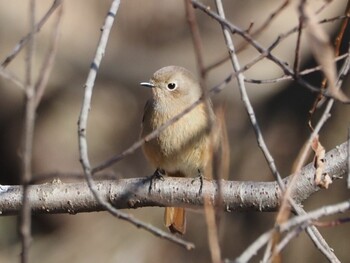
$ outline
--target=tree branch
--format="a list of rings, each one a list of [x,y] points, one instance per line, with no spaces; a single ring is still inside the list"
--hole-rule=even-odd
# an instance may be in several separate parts
[[[203,197],[198,195],[199,181],[188,178],[171,178],[165,177],[164,181],[160,180],[155,181],[149,194],[149,178],[142,178],[96,181],[96,187],[100,196],[106,201],[110,202],[117,209],[136,208],[151,206],[182,206],[196,208],[203,206]],[[94,198],[86,182],[64,183],[56,179],[51,183],[32,185],[29,191],[28,196],[33,213],[39,214],[44,213],[48,214],[55,213],[74,213],[100,211],[104,210],[103,206]],[[226,211],[248,210],[263,211],[277,211],[279,204],[280,193],[276,182],[254,182],[222,181],[221,186],[222,202],[221,206]],[[299,204],[320,189],[314,183],[314,168],[312,163],[302,169],[298,175],[299,179],[296,183],[293,199]],[[326,172],[333,177],[339,177],[347,172],[347,142],[345,142],[326,154]],[[22,200],[21,186],[7,186],[0,194],[0,209],[2,215],[9,215],[18,214]],[[217,182],[204,180],[203,195],[207,195],[212,202],[217,192]],[[285,185],[290,180],[290,176],[282,180]]]

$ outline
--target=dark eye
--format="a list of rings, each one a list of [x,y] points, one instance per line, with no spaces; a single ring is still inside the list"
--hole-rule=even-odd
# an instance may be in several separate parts
[[[177,87],[176,84],[177,83],[169,83],[168,82],[167,87],[169,90],[173,90]]]

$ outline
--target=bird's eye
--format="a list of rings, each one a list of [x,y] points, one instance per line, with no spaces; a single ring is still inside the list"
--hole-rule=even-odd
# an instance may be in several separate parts
[[[176,89],[177,86],[176,83],[169,83],[168,82],[167,87],[169,90],[173,90]]]

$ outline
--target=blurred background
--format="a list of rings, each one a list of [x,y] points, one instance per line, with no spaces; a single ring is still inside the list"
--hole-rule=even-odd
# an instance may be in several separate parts
[[[143,107],[150,94],[149,90],[140,88],[139,83],[148,80],[156,69],[169,65],[182,65],[198,75],[192,41],[185,15],[184,1],[127,0],[121,3],[94,89],[88,131],[89,152],[91,161],[95,165],[129,147],[139,136]],[[53,70],[43,100],[38,109],[35,129],[33,167],[36,178],[49,174],[64,175],[62,181],[77,180],[73,175],[83,172],[79,162],[77,138],[77,122],[83,95],[83,88],[100,34],[100,30],[111,1],[76,1],[64,1],[58,50]],[[188,231],[185,238],[195,243],[197,249],[188,251],[119,220],[104,212],[73,215],[40,215],[33,217],[33,240],[30,252],[31,262],[208,262],[210,258],[204,215],[201,211],[188,212]],[[280,172],[284,177],[288,175],[299,151],[310,132],[307,124],[309,111],[316,95],[290,81],[264,85],[247,84],[247,89],[267,144],[272,153]],[[232,81],[225,90],[213,98],[214,106],[224,105],[230,146],[230,180],[269,181],[273,179],[267,164],[257,145],[254,133],[240,98],[236,82]],[[10,81],[0,78],[0,184],[19,184],[20,158],[19,154],[22,128],[24,95],[22,91]],[[220,228],[220,239],[223,257],[234,259],[261,234],[273,226],[276,213],[234,212],[221,215]],[[0,0],[0,61],[4,59],[23,36],[29,32],[29,3],[17,0],[8,1]],[[245,30],[253,23],[252,30],[258,27],[281,5],[280,1],[233,0],[224,2],[228,19]],[[227,52],[220,25],[196,9],[204,50],[204,64],[208,66],[226,56]],[[326,124],[321,134],[321,141],[328,151],[346,140],[350,111],[347,106],[336,103],[332,111],[332,117]],[[0,217],[0,262],[19,262],[20,246],[17,230],[18,217]],[[297,5],[290,3],[257,39],[266,48],[281,34],[298,25]],[[301,233],[284,251],[284,262],[327,262],[305,234]],[[154,169],[146,161],[140,149],[133,154],[107,170],[109,174],[124,178],[150,176]],[[320,191],[309,198],[304,204],[307,210],[342,201],[349,197],[345,180],[338,180],[327,190]],[[345,224],[332,228],[319,229],[342,262],[350,262],[348,239],[350,228]],[[50,41],[55,13],[36,36],[34,63],[34,75],[37,76]],[[264,59],[245,73],[246,78],[267,79],[283,76],[283,72],[271,62]],[[314,11],[326,5],[319,14],[318,19],[329,18],[343,14],[348,3],[344,0],[332,1],[311,1]],[[163,229],[163,208],[145,208],[127,211],[145,221]],[[294,64],[294,53],[297,34],[287,37],[272,53],[290,65]],[[212,87],[224,79],[233,69],[228,61],[208,73],[207,86]],[[23,80],[25,75],[25,52],[22,51],[7,68]],[[301,50],[303,68],[316,66],[303,35]],[[244,65],[259,54],[249,47],[239,54],[240,63]],[[42,17],[51,5],[52,1],[37,0],[37,20]],[[323,25],[332,38],[338,33],[340,22],[336,21]],[[319,87],[323,75],[315,72],[306,79]],[[234,35],[234,40],[237,45],[244,43],[240,37]],[[214,1],[203,1],[208,4],[214,9]],[[349,29],[343,42],[349,42]],[[348,48],[346,43],[342,48],[342,52]],[[347,79],[342,87],[349,86]],[[260,255],[251,262],[258,262]]]

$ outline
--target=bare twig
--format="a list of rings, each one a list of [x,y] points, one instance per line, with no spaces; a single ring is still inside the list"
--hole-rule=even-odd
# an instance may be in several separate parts
[[[278,244],[275,249],[276,251],[276,253],[280,253],[288,244],[291,240],[297,237],[300,233],[304,231],[307,226],[307,224],[302,224],[301,226],[297,227],[293,230],[287,233],[284,237]]]
[[[196,57],[197,64],[197,68],[199,72],[200,78],[200,86],[201,86],[203,95],[202,98],[206,106],[206,113],[209,118],[209,122],[211,133],[211,147],[210,153],[211,155],[210,162],[213,162],[214,132],[213,126],[214,124],[214,116],[210,112],[210,107],[211,107],[207,89],[206,86],[206,73],[203,60],[203,47],[198,25],[193,7],[190,0],[185,0],[186,15],[189,27],[191,32],[192,40]],[[217,263],[221,262],[221,255],[217,229],[218,227],[216,220],[215,211],[212,204],[208,201],[204,205],[205,214],[207,225],[208,239],[210,251],[213,263]],[[204,172],[210,179],[212,176],[212,172],[209,168]],[[220,183],[218,185],[219,197],[221,193]],[[208,199],[205,195],[204,198],[206,200]]]
[[[226,259],[225,262],[226,263],[247,263],[266,243],[270,240],[273,233],[273,229],[259,236],[241,255],[234,260],[230,260]]]
[[[283,72],[287,75],[293,76],[294,80],[298,82],[298,83],[311,91],[316,92],[320,92],[319,88],[314,86],[302,79],[297,76],[289,66],[277,57],[272,54],[270,50],[263,47],[255,40],[245,31],[234,25],[211,10],[210,7],[204,5],[196,0],[191,0],[193,5],[197,8],[201,10],[217,21],[223,26],[229,30],[233,33],[235,33],[239,35],[243,38],[250,43],[250,45],[256,49],[259,53],[264,55],[268,59],[275,63],[276,65],[280,67]],[[275,42],[280,42],[283,36],[279,36]],[[327,94],[326,93],[327,97],[332,97],[331,94]],[[276,46],[274,43],[272,46]]]
[[[350,217],[341,217],[343,218],[338,218],[334,220],[328,221],[322,221],[316,220],[318,221],[313,221],[313,224],[316,226],[325,228],[326,227],[332,227],[340,225],[345,223],[349,223],[350,221]]]
[[[196,0],[191,0],[193,5],[201,10],[216,20],[224,27],[230,31],[239,35],[251,44],[251,46],[255,48],[260,54],[264,55],[268,59],[275,63],[278,67],[279,66],[286,75],[290,75],[301,85],[307,88],[311,91],[315,92],[319,92],[319,88],[315,87],[308,83],[304,80],[296,76],[293,71],[288,65],[278,58],[271,53],[271,48],[267,49],[263,47],[255,40],[245,31],[234,25],[213,11],[208,7],[204,5]],[[281,38],[280,36],[270,47],[275,47]]]
[[[209,249],[210,247],[211,261],[213,263],[218,263],[222,262],[220,244],[218,234],[218,228],[217,223],[214,206],[215,204],[211,202],[208,196],[204,195],[204,209],[207,226],[208,237]],[[218,191],[218,198],[222,199],[222,188],[221,183],[220,181],[217,185],[220,190],[220,194]]]
[[[195,15],[194,10],[191,4],[191,0],[185,0],[186,15],[189,26],[191,32],[192,40],[196,57],[197,65],[200,77],[200,84],[202,91],[203,96],[202,99],[206,106],[206,113],[209,117],[210,125],[211,130],[213,125],[214,120],[212,115],[209,113],[210,103],[207,89],[206,88],[206,84],[205,80],[206,76],[203,59],[203,47],[200,34],[199,29]]]
[[[350,1],[348,1],[347,6],[345,12],[344,18],[341,25],[339,32],[336,37],[335,42],[335,54],[337,57],[340,53],[340,47],[349,21],[350,11]]]
[[[36,107],[38,107],[47,86],[48,81],[54,62],[57,51],[58,42],[59,38],[60,27],[62,14],[63,9],[61,4],[59,8],[58,7],[57,17],[52,34],[52,36],[49,50],[48,51],[44,61],[37,81],[35,86],[36,92]]]
[[[270,14],[268,18],[264,21],[260,27],[253,32],[251,34],[252,37],[256,37],[261,34],[282,11],[288,6],[289,2],[289,0],[285,0],[277,9]],[[222,58],[208,66],[205,70],[207,72],[222,64],[230,59],[230,57],[231,56],[227,55],[223,58]],[[249,43],[245,42],[244,43],[238,46],[236,52],[237,54],[244,50],[248,45],[248,44]],[[247,31],[245,32],[250,33],[253,23],[252,23]]]
[[[25,84],[14,74],[10,71],[4,68],[1,68],[0,66],[0,76],[10,81],[14,84],[19,88],[24,91],[25,89]]]
[[[302,16],[299,16],[299,21],[298,32],[296,46],[294,60],[294,65],[293,69],[295,73],[296,74],[298,75],[299,74],[300,58],[300,52],[301,40],[302,32],[304,21]],[[302,0],[300,5],[303,3]]]
[[[289,3],[289,0],[287,0],[275,11],[274,11],[261,27],[251,34],[252,37],[254,37],[262,32],[272,21],[271,19],[275,18]],[[230,59],[229,55],[226,55],[209,65],[205,70],[208,72],[213,69],[217,67]],[[333,22],[341,19],[348,18],[350,17],[350,13],[346,15],[342,15],[324,19],[319,21],[320,24]],[[278,41],[283,41],[281,40],[285,39],[294,33],[298,32],[299,27],[294,27],[285,33],[277,37]],[[244,43],[238,46],[236,52],[237,54],[244,50],[248,43],[244,41]],[[245,31],[249,34],[250,31]]]
[[[248,114],[257,139],[258,144],[264,155],[267,161],[272,173],[274,177],[277,181],[283,191],[283,185],[281,177],[278,171],[273,158],[269,151],[267,147],[256,118],[254,110],[251,104],[248,96],[246,90],[243,73],[239,73],[237,76],[237,80],[242,100]],[[224,34],[225,40],[229,53],[231,57],[231,62],[233,67],[236,72],[240,70],[240,66],[235,50],[233,42],[231,38],[231,35],[228,29],[222,24],[222,29]],[[215,1],[218,11],[219,15],[224,21],[225,19],[224,8],[223,8],[221,0],[217,0]]]
[[[197,63],[197,67],[199,71],[201,80],[201,82],[204,81],[206,74],[203,59],[203,47],[201,39],[197,21],[195,15],[194,10],[191,4],[191,0],[185,0],[185,4],[186,14],[187,19],[191,33],[192,40],[194,47],[195,55]]]
[[[261,34],[271,23],[278,15],[279,14],[287,7],[290,2],[289,0],[284,0],[284,1],[276,10],[272,12],[269,16],[256,31],[252,33],[252,36],[256,37],[256,36]],[[236,50],[240,50],[242,48],[239,48]]]
[[[340,262],[336,255],[335,255],[333,250],[328,244],[323,237],[316,227],[315,225],[311,225],[307,226],[304,227],[306,227],[306,231],[309,236],[316,247],[316,248],[320,250],[321,253],[325,255],[327,259],[331,262]],[[300,215],[305,215],[306,211],[300,206],[296,204],[293,208],[299,216]]]
[[[263,84],[276,83],[282,81],[289,80],[293,80],[293,77],[289,75],[285,75],[280,77],[271,79],[249,79],[245,78],[245,82],[250,83],[259,84]],[[303,76],[322,70],[321,66],[314,66],[316,67],[306,69],[298,73],[298,77]],[[343,59],[348,57],[349,53],[345,53],[345,54],[339,56],[333,61],[335,62],[343,60]]]
[[[21,262],[25,263],[29,262],[29,249],[31,241],[31,205],[28,198],[29,186],[32,176],[32,156],[35,121],[35,91],[32,78],[32,64],[34,48],[34,38],[31,38],[27,49],[26,60],[26,76],[25,99],[25,112],[22,145],[22,172],[21,179],[23,190],[21,214],[20,228],[21,246],[22,244],[21,253]],[[35,22],[35,14],[36,4],[35,0],[31,0],[29,13],[31,30],[32,32],[34,30]]]
[[[308,225],[312,225],[313,220],[315,220],[325,216],[331,215],[344,212],[350,209],[350,200],[333,205],[323,207],[307,213],[307,214],[295,217],[280,225],[276,225],[274,229],[282,233],[289,231],[295,228],[303,227]],[[226,261],[229,262],[233,262],[237,263],[242,262],[248,262],[256,253],[260,248],[266,244],[271,237],[274,231],[273,229],[268,231],[263,234],[254,242],[237,258],[233,261]]]
[[[328,5],[332,3],[333,0],[327,0],[329,1],[324,1],[323,5],[314,13],[318,14],[321,13]]]
[[[350,200],[345,200],[347,201],[342,202],[332,205],[325,206],[314,210],[307,213],[293,218],[278,227],[281,232],[284,232],[289,231],[295,227],[301,226],[303,223],[313,224],[313,221],[323,217],[340,213],[343,213],[350,209]]]
[[[193,5],[197,8],[198,8],[220,23],[225,29],[230,31],[231,33],[235,33],[239,35],[251,44],[251,46],[255,48],[260,54],[262,54],[266,55],[266,57],[277,65],[288,75],[294,75],[293,71],[282,61],[278,58],[269,52],[269,50],[263,47],[255,40],[245,31],[234,25],[218,14],[214,12],[208,7],[201,3],[196,0],[191,0]]]
[[[54,12],[57,8],[57,7],[61,5],[62,1],[63,0],[54,0],[53,4],[52,5],[47,12],[42,18],[34,27],[35,28],[19,41],[12,51],[0,64],[0,69],[3,68],[7,67],[10,63],[31,39],[35,34],[39,32],[48,19]]]

